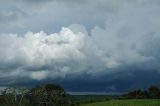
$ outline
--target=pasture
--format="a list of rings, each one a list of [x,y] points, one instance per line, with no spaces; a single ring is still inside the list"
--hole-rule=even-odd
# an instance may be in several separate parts
[[[160,100],[158,99],[141,99],[137,100],[136,99],[132,100],[112,100],[101,102],[91,103],[85,104],[80,105],[82,106],[160,106]]]

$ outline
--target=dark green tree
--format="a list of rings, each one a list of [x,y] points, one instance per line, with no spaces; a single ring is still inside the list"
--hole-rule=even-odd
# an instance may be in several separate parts
[[[10,87],[6,88],[3,92],[2,90],[1,100],[1,104],[0,105],[4,106],[29,106],[28,103],[29,105],[29,101],[24,97],[29,93],[29,90],[28,89],[24,89],[20,88],[22,89],[19,88],[19,89],[15,87]]]
[[[32,100],[33,104],[40,106],[70,106],[72,104],[69,99],[68,96],[68,95],[64,90],[63,88],[57,85],[49,84],[44,85],[38,86],[32,89],[31,92]]]
[[[121,96],[121,99],[144,99],[149,98],[149,93],[146,91],[145,91],[138,89],[140,90],[135,90]]]
[[[150,85],[149,92],[151,98],[156,98],[156,99],[160,98],[160,90],[157,86],[153,85],[151,87]]]

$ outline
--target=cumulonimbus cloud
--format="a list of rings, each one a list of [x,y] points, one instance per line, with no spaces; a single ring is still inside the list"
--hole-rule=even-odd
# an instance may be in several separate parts
[[[160,30],[159,32],[160,24],[159,20],[160,18],[159,11],[160,9],[158,5],[150,5],[147,3],[143,3],[146,5],[142,5],[140,1],[135,4],[128,2],[116,11],[116,13],[108,14],[112,16],[106,18],[106,24],[104,28],[96,26],[90,31],[86,30],[85,26],[77,24],[71,25],[67,27],[61,29],[59,33],[48,34],[42,31],[37,33],[29,32],[23,35],[9,34],[0,34],[0,73],[2,73],[0,77],[1,79],[5,79],[8,77],[15,79],[18,77],[23,78],[27,78],[37,80],[63,78],[73,77],[77,75],[87,76],[87,78],[92,77],[99,77],[102,75],[106,75],[118,72],[125,73],[126,70],[139,70],[158,71],[160,70],[159,63],[160,57],[159,53],[160,43]],[[76,77],[77,79],[80,77]]]
[[[30,32],[26,33],[24,36],[20,36],[13,34],[5,35],[1,35],[0,51],[1,69],[4,69],[5,72],[5,68],[11,67],[10,71],[15,71],[12,66],[14,66],[16,70],[20,68],[24,69],[28,70],[27,69],[31,68],[31,71],[34,71],[34,67],[39,68],[48,66],[48,64],[54,65],[56,63],[61,63],[66,62],[72,60],[77,60],[85,58],[85,54],[80,50],[83,48],[84,44],[83,37],[85,36],[81,33],[73,33],[70,29],[66,28],[62,28],[62,30],[58,33],[56,33],[48,35],[42,31],[38,33],[34,33]],[[38,72],[31,73],[32,78],[33,77],[34,79],[36,75],[43,79],[44,75],[42,78],[42,72],[47,78],[47,75],[43,72],[45,71],[37,70]],[[4,67],[3,64],[7,64]]]

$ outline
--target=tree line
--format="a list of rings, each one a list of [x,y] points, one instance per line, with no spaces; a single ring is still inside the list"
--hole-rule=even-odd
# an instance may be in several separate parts
[[[59,85],[47,84],[43,84],[45,85],[40,85],[33,88],[29,90],[30,89],[22,88],[17,88],[13,86],[7,88],[2,91],[0,97],[0,106],[77,106],[81,104],[81,100],[78,102],[73,100],[70,95],[66,93],[64,89],[60,86]],[[148,88],[148,90],[143,90],[139,89],[129,92],[118,97],[118,99],[156,99],[160,99],[160,88],[158,88],[158,86],[153,85]],[[110,96],[107,96],[107,95],[101,98],[103,99],[101,100],[106,100],[117,99],[117,98],[117,97]],[[87,100],[89,99],[89,95],[86,100],[86,103],[91,102],[93,102],[102,101],[98,99],[97,100],[92,98],[88,102]],[[92,96],[94,96],[93,94]]]
[[[160,88],[157,87],[159,86],[153,85],[149,87],[148,90],[143,90],[139,89],[135,90],[132,91],[122,95],[121,97],[120,95],[120,99],[160,99]]]
[[[76,106],[69,98],[69,96],[64,90],[61,86],[50,84],[44,84],[46,85],[35,86],[37,87],[33,88],[30,90],[23,88],[9,87],[4,90],[1,92],[0,101],[0,106]]]

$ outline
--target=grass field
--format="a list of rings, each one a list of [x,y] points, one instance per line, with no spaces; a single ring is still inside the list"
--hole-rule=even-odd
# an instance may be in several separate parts
[[[99,102],[87,104],[83,104],[80,106],[160,106],[160,100],[156,99],[151,100],[153,99],[146,100],[148,99],[143,99],[141,100],[112,100],[103,102]]]

